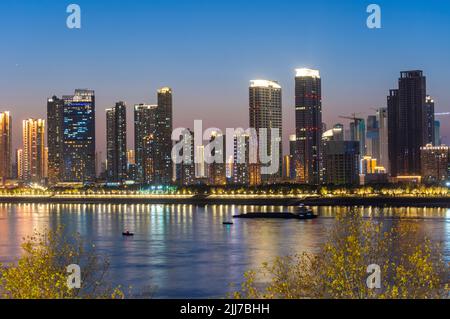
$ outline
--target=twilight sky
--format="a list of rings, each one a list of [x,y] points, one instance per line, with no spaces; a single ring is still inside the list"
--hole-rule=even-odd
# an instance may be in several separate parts
[[[446,0],[350,0],[278,0],[228,1],[204,0],[0,0],[0,33],[2,44],[0,51],[0,110],[11,110],[13,116],[14,146],[19,146],[21,139],[21,120],[31,117],[46,118],[46,98],[52,95],[71,94],[75,88],[88,88],[96,90],[97,108],[97,148],[104,152],[105,138],[105,109],[122,99],[128,103],[129,147],[133,147],[132,104],[155,103],[157,88],[170,85],[174,90],[174,126],[193,127],[194,119],[202,119],[205,127],[248,127],[248,85],[250,80],[260,78],[279,81],[283,88],[284,138],[294,132],[294,69],[301,67],[318,68],[322,75],[324,120],[329,126],[338,122],[349,123],[337,117],[355,112],[364,117],[374,112],[372,108],[385,106],[388,89],[396,87],[400,70],[423,69],[428,79],[428,93],[436,99],[436,112],[450,111],[450,2]],[[82,29],[72,31],[66,27],[66,7],[71,3],[80,4],[82,11]],[[382,30],[371,30],[366,27],[366,7],[373,2],[382,7]],[[441,117],[443,142],[450,143],[450,117]]]

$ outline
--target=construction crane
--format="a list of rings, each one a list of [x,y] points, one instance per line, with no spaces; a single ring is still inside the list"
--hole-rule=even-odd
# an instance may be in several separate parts
[[[357,113],[353,113],[353,114],[350,115],[352,116],[339,116],[339,118],[352,120],[356,123],[357,121],[361,121],[365,120],[363,118],[359,118],[357,117]]]

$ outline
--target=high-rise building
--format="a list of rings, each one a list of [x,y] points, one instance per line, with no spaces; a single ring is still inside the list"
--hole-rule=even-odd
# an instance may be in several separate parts
[[[397,134],[398,131],[406,131],[405,121],[402,122],[402,128],[398,127],[399,123],[399,95],[398,89],[393,89],[389,91],[389,95],[387,98],[388,122],[388,147],[389,169],[390,174],[394,177],[397,176],[397,173],[402,165],[399,161],[403,158],[396,148],[400,143],[400,138]],[[405,144],[404,140],[404,136],[402,134],[402,144]]]
[[[47,100],[47,128],[48,162],[48,179],[50,184],[54,184],[63,180],[64,163],[63,159],[64,123],[64,101],[55,96]]]
[[[63,178],[64,182],[72,182],[87,183],[94,182],[96,178],[95,147],[96,143],[95,134],[95,92],[91,90],[81,89],[76,89],[74,95],[67,96],[63,96],[64,103],[63,120],[63,159],[64,165]]]
[[[322,138],[322,108],[321,79],[319,71],[310,69],[296,69],[295,88],[296,131],[297,147],[295,164],[296,166],[296,182],[316,185],[320,183],[321,176],[322,158],[321,148]]]
[[[420,149],[421,155],[421,175],[424,182],[438,183],[447,181],[449,177],[448,173],[449,165],[449,153],[450,147],[443,145],[439,146],[435,146],[428,144]]]
[[[360,156],[365,156],[367,151],[366,148],[366,129],[365,120],[361,118],[356,118],[356,116],[350,124],[350,140],[359,142],[360,152]]]
[[[250,185],[250,172],[249,168],[250,162],[250,136],[247,134],[236,134],[233,139],[233,147],[234,145],[233,158],[232,183],[236,184],[245,185]]]
[[[195,172],[197,180],[198,179],[203,179],[207,177],[207,169],[205,159],[205,147],[202,145],[198,145],[200,146],[197,146],[195,151],[196,153]]]
[[[44,182],[44,175],[45,171],[44,167],[45,163],[45,120],[39,119],[29,119],[23,121],[23,180],[27,182],[40,183]]]
[[[137,169],[135,157],[135,151],[130,149],[130,150],[127,151],[127,179],[131,181],[136,181],[137,177]]]
[[[188,129],[186,129],[182,134],[181,138],[185,146],[182,150],[182,162],[179,164],[177,164],[178,180],[181,185],[191,185],[195,184],[196,177],[195,170],[194,152],[195,148],[194,141],[195,143],[194,136],[194,132]]]
[[[434,127],[435,121],[435,104],[433,99],[431,96],[427,95],[425,101],[423,112],[423,138],[422,145],[420,146],[424,146],[428,144],[433,144],[435,140],[435,131]]]
[[[114,107],[106,110],[107,134],[107,178],[109,182],[124,182],[127,178],[127,139],[126,108],[126,104],[123,102],[118,102]]]
[[[325,150],[329,141],[344,141],[344,126],[341,124],[337,124],[331,129],[323,132],[322,137],[322,150]],[[326,182],[325,180],[326,174],[326,169],[325,165],[322,165],[322,173],[321,171],[322,180]]]
[[[211,164],[210,162],[208,166],[209,172],[208,177],[210,185],[226,185],[226,142],[225,137],[222,133],[218,132],[212,132],[210,142],[206,148],[205,147],[205,152],[215,159]]]
[[[324,180],[326,184],[342,185],[359,184],[359,161],[360,155],[359,153],[360,149],[358,141],[328,141],[324,147]]]
[[[10,112],[6,111],[0,113],[0,183],[5,183],[7,179],[11,178],[11,144],[12,124],[12,120]]]
[[[156,113],[157,105],[137,104],[134,108],[135,143],[135,155],[137,175],[137,182],[143,184],[151,184],[155,183],[155,170],[154,166],[155,152],[155,142],[156,120]]]
[[[270,163],[262,163],[262,158],[258,155],[258,162],[251,165],[252,176],[252,183],[259,183],[259,179],[263,182],[275,182],[281,179],[282,171],[282,90],[280,85],[276,81],[262,80],[251,80],[249,90],[249,118],[250,120],[249,127],[256,130],[258,141],[258,154],[265,153],[270,159]],[[264,168],[271,166],[278,165],[278,169],[276,173],[272,174],[265,174]],[[272,130],[278,133],[278,137],[272,136]],[[266,130],[266,138],[263,138],[262,132]],[[276,153],[278,150],[278,156]]]
[[[389,151],[388,144],[389,146],[388,135],[388,113],[387,108],[379,108],[377,112],[377,117],[379,128],[379,156],[378,161],[380,166],[384,167],[387,172],[389,172]]]
[[[24,174],[23,166],[24,162],[23,153],[23,149],[17,149],[16,152],[16,161],[17,173],[17,177],[19,180],[23,180]]]
[[[434,129],[435,133],[434,134],[434,140],[433,145],[436,146],[440,146],[441,144],[440,121],[435,121],[434,125]]]
[[[421,70],[413,71],[402,71],[399,80],[399,89],[390,91],[388,98],[389,152],[391,175],[395,177],[400,176],[405,176],[420,175],[421,168],[420,161],[420,147],[425,145],[426,130],[424,126],[426,95],[426,79]]]
[[[168,87],[165,87],[158,90],[157,95],[158,106],[156,112],[156,128],[155,137],[156,141],[155,146],[155,155],[154,159],[155,175],[155,183],[165,185],[172,183],[173,165],[171,154],[173,145],[172,140],[173,114],[173,105],[172,89]]]
[[[379,123],[376,115],[370,115],[367,119],[366,142],[367,147],[366,148],[366,156],[369,156],[378,160],[380,159],[380,138]]]
[[[105,180],[107,179],[107,161],[106,159],[102,159],[100,163],[99,170],[99,175],[100,179]]]
[[[44,171],[43,176],[45,180],[48,180],[48,147],[45,147],[44,150],[44,169],[43,167]]]
[[[97,151],[95,157],[95,165],[96,177],[100,177],[102,180],[106,180],[106,175],[103,176],[101,173],[102,171],[101,167],[102,167],[103,156],[103,152],[101,151]]]
[[[283,181],[290,182],[291,180],[291,175],[290,177],[291,169],[291,159],[290,155],[284,155],[283,158]]]
[[[289,181],[291,182],[295,182],[296,178],[295,159],[297,147],[297,142],[296,135],[292,133],[289,137]]]

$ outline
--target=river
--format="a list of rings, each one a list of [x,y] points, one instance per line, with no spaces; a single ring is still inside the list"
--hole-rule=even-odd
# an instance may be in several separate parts
[[[304,251],[315,252],[326,237],[327,231],[334,224],[336,211],[348,209],[344,207],[312,207],[320,218],[308,221],[290,220],[234,220],[233,226],[224,226],[222,221],[230,221],[235,214],[256,211],[284,211],[292,209],[270,206],[257,207],[228,205],[199,207],[190,205],[114,205],[52,204],[0,204],[0,263],[12,262],[21,255],[20,245],[25,237],[33,234],[33,230],[55,229],[63,224],[67,233],[80,233],[86,242],[95,244],[98,251],[108,256],[111,262],[110,272],[112,282],[126,287],[131,286],[134,294],[145,297],[164,298],[222,298],[230,289],[229,284],[241,282],[244,271],[255,268],[277,256],[284,256]],[[402,216],[402,221],[417,223],[421,233],[442,244],[445,259],[450,260],[450,208],[388,208],[384,213],[387,224],[394,219],[389,216]],[[380,209],[369,207],[357,207],[364,216],[377,216]],[[125,228],[135,233],[134,237],[124,238],[121,233]]]

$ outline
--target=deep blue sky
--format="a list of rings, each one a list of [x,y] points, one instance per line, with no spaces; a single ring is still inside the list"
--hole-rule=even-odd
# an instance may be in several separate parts
[[[132,147],[132,105],[141,102],[154,103],[157,88],[168,85],[174,88],[175,126],[193,127],[193,119],[204,119],[205,126],[232,127],[248,127],[248,83],[251,79],[262,78],[278,80],[283,86],[285,136],[294,131],[294,68],[307,67],[320,69],[323,81],[323,100],[324,119],[329,126],[339,121],[338,116],[358,112],[363,116],[371,114],[374,107],[385,106],[388,90],[396,86],[400,70],[423,69],[428,79],[428,92],[437,100],[437,111],[448,111],[450,107],[450,0],[374,0],[370,1],[318,0],[311,1],[295,0],[250,1],[178,0],[108,0],[0,0],[0,32],[2,43],[0,50],[0,108],[11,110],[14,118],[14,140],[17,146],[21,138],[21,120],[28,117],[45,117],[46,97],[53,95],[70,94],[76,88],[95,88],[97,97],[98,149],[104,149],[104,109],[123,99],[129,104],[130,142]],[[366,6],[375,2],[382,7],[382,30],[369,30],[366,26]],[[80,4],[82,11],[82,30],[66,29],[66,6],[71,3]],[[450,141],[450,117],[442,118],[443,134]]]

